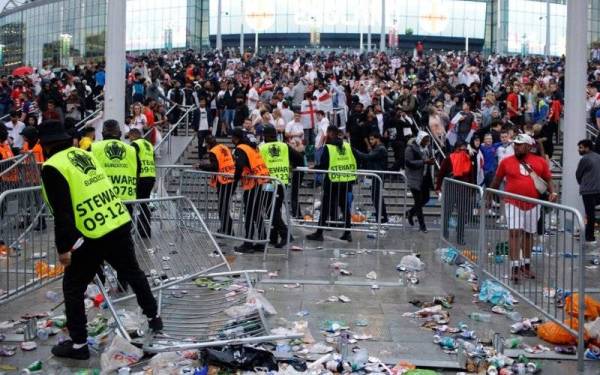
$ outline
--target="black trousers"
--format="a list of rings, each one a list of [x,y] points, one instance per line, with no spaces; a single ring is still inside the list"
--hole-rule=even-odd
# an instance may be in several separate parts
[[[394,163],[392,167],[392,171],[399,171],[400,169],[404,169],[405,165],[405,150],[406,146],[405,142],[399,140],[395,140],[390,144],[393,150],[394,156]]]
[[[134,245],[130,234],[130,224],[122,229],[117,229],[118,233],[112,232],[102,238],[93,240],[86,238],[82,246],[72,253],[71,265],[65,269],[63,280],[63,289],[68,331],[74,343],[81,344],[85,343],[87,339],[87,333],[86,324],[87,320],[84,303],[84,294],[88,285],[92,281],[100,266],[106,260],[116,271],[121,279],[126,280],[136,294],[137,301],[143,312],[149,319],[156,316],[158,311],[157,304],[144,273],[140,268],[135,256]]]
[[[418,220],[420,227],[423,228],[425,227],[425,223],[424,219],[423,208],[426,205],[430,198],[430,194],[429,189],[424,189],[418,190],[414,189],[410,189],[413,196],[414,204],[409,211],[409,216],[416,216]]]
[[[262,189],[262,185],[260,185],[251,189],[244,191],[243,197],[245,220],[244,224],[246,237],[247,240],[246,245],[252,245],[251,241],[262,240],[266,239],[266,234],[264,222],[264,212],[263,210],[265,205],[264,201],[265,195]]]
[[[319,220],[319,226],[336,226],[333,224],[328,224],[327,220],[338,221],[341,212],[344,222],[344,228],[351,228],[351,206],[349,196],[352,192],[352,184],[347,182],[330,182],[328,178],[326,177],[323,189],[323,196],[321,204],[321,212]]]
[[[218,211],[220,220],[220,224],[219,233],[229,235],[233,235],[233,221],[231,217],[230,210],[230,204],[233,192],[233,183],[226,184],[222,184],[217,182],[218,206]]]
[[[292,173],[291,199],[291,216],[295,217],[299,217],[301,214],[299,203],[299,189],[302,183],[304,173],[302,172],[296,171]]]
[[[373,204],[375,208],[376,217],[379,217],[379,204],[380,192],[383,187],[379,180],[373,179],[371,190],[371,195]],[[385,201],[381,195],[381,219],[384,223],[388,221],[388,217],[386,208]]]
[[[597,204],[600,204],[600,194],[587,194],[582,196],[586,216],[587,220],[585,228],[585,241],[595,241],[594,228],[596,219],[595,214],[595,208]]]
[[[282,208],[285,197],[284,187],[278,184],[273,210],[272,226],[270,234],[270,238],[271,242],[277,242],[279,238],[283,239],[287,238],[288,230],[287,226],[284,221],[282,215]],[[265,211],[266,215],[270,211],[272,199],[274,192],[265,192]]]
[[[138,231],[142,237],[151,237],[151,213],[149,207],[147,203],[143,203],[139,205],[141,210],[138,220],[137,227]],[[143,178],[139,178],[137,186],[137,199],[146,199],[150,198],[151,193],[155,183],[155,178],[151,177],[147,177]]]

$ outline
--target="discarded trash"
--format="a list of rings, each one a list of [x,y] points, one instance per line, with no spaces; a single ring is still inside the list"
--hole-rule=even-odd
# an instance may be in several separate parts
[[[366,274],[366,278],[372,280],[376,280],[377,278],[377,273],[374,271],[370,271],[370,272]]]
[[[440,255],[441,259],[444,263],[450,264],[454,264],[459,254],[458,250],[454,248],[441,248],[436,250],[436,252]]]
[[[326,345],[322,343],[315,343],[308,348],[308,352],[312,354],[324,354],[332,352],[334,348]]]
[[[23,351],[32,351],[36,349],[37,348],[37,344],[35,342],[31,341],[23,341],[20,346]]]
[[[119,335],[115,335],[111,343],[101,355],[101,367],[103,372],[108,373],[123,367],[129,366],[138,362],[143,357],[143,351],[130,343]]]
[[[348,303],[351,302],[351,299],[348,297],[344,295],[341,295],[338,297],[340,301],[344,303]]]
[[[279,276],[278,271],[272,271],[274,272],[269,272],[268,275],[269,278],[274,278]]]
[[[400,263],[396,267],[397,270],[403,272],[410,272],[421,271],[424,269],[425,265],[417,256],[413,255],[407,255],[402,258]]]
[[[297,283],[293,284],[284,284],[283,287],[286,288],[290,289],[299,288],[301,286],[300,283]]]
[[[310,315],[309,311],[305,310],[302,310],[295,314],[300,317],[304,317]]]
[[[290,247],[290,250],[293,251],[303,251],[303,248],[299,246],[295,245],[294,245]]]
[[[36,261],[34,267],[35,274],[39,278],[45,278],[56,277],[64,273],[64,268],[61,264],[55,265],[48,265],[48,263],[43,261]]]
[[[56,303],[60,300],[60,296],[57,292],[50,290],[49,289],[46,293],[46,298],[52,302]]]
[[[15,355],[16,351],[17,348],[14,346],[9,346],[5,345],[0,348],[0,357],[11,357]]]
[[[41,361],[35,361],[27,367],[28,368],[23,369],[22,374],[29,374],[36,373],[42,371],[43,365]]]
[[[369,325],[369,321],[366,319],[358,319],[354,321],[353,324],[358,327],[365,327]]]
[[[489,280],[484,280],[480,287],[479,300],[483,302],[488,302],[494,305],[504,305],[513,306],[513,298],[509,291],[503,287],[499,283]]]
[[[352,275],[352,272],[348,270],[344,269],[340,269],[340,275],[344,276],[348,276]]]
[[[469,314],[469,318],[475,321],[486,322],[492,321],[491,320],[491,315],[487,313],[475,312],[471,312],[473,313]]]
[[[342,321],[332,320],[325,320],[321,325],[321,330],[328,332],[336,332],[343,329],[347,329],[349,328],[346,322]]]
[[[514,349],[519,347],[522,343],[522,338],[518,337],[513,337],[505,339],[504,344],[505,348]]]

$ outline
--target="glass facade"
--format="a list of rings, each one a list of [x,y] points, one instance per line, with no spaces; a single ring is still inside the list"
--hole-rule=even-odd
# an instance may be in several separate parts
[[[240,34],[242,22],[246,32],[258,31],[268,33],[308,33],[316,29],[323,33],[367,33],[369,23],[373,33],[379,33],[381,26],[381,0],[339,0],[333,1],[311,0],[255,0],[251,1],[235,0],[222,0],[222,34]],[[385,5],[386,27],[395,29],[399,34],[412,33],[416,35],[485,38],[486,2],[478,1],[440,0],[386,0]],[[210,34],[217,34],[217,24],[218,0],[210,0]]]
[[[54,66],[78,64],[90,60],[98,60],[103,58],[105,42],[106,10],[106,0],[42,0],[6,12],[0,15],[0,65],[9,69],[14,66],[23,65],[40,66],[45,64]],[[208,45],[208,0],[127,0],[127,27],[126,46],[129,51],[156,49],[185,48],[199,49]]]

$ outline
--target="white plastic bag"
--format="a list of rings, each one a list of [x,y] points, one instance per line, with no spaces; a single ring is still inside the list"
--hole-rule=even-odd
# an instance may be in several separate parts
[[[278,313],[273,306],[262,294],[258,293],[255,289],[251,289],[248,293],[246,303],[249,304],[256,305],[257,308],[261,309],[269,315],[275,315]]]
[[[102,371],[101,374],[108,374],[122,367],[129,366],[138,362],[142,358],[143,354],[142,350],[132,345],[119,335],[115,335],[111,343],[101,355],[101,367]]]
[[[402,258],[400,263],[397,267],[398,270],[410,272],[421,271],[423,270],[425,265],[417,256],[413,255],[407,255]]]

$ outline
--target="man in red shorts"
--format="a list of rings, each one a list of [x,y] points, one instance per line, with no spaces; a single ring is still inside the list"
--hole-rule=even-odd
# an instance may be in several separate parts
[[[541,195],[534,182],[535,174],[546,183],[550,201],[554,203],[557,199],[557,194],[553,192],[552,177],[547,160],[530,152],[531,147],[534,142],[533,138],[525,134],[518,134],[514,141],[514,155],[503,159],[497,169],[495,177],[490,187],[496,190],[500,185],[505,180],[505,191],[511,193],[535,199],[540,199]],[[540,216],[541,206],[517,199],[506,197],[505,201],[505,214],[509,231],[509,246],[511,265],[511,280],[516,283],[521,276],[528,278],[534,278],[530,265],[531,254],[533,243],[533,236],[537,231],[537,223]]]

